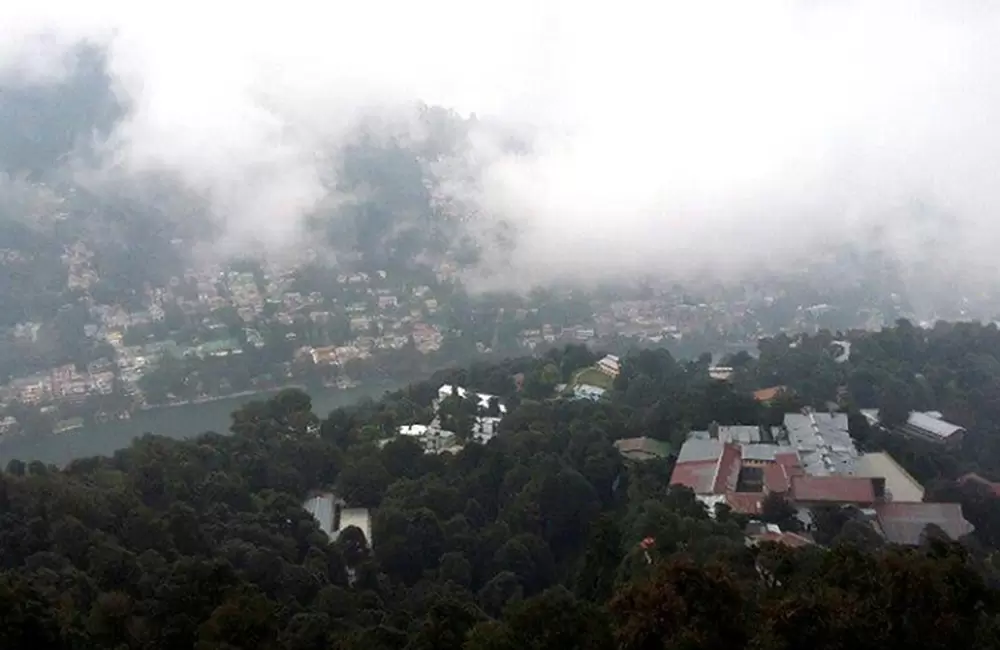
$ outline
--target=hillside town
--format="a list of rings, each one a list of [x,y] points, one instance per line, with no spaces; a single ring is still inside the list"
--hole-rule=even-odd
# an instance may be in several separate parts
[[[64,250],[65,294],[73,299],[60,307],[53,321],[14,322],[6,331],[6,382],[0,385],[0,436],[39,435],[76,428],[81,420],[125,419],[136,409],[203,401],[294,385],[356,386],[373,373],[394,374],[406,367],[430,368],[486,355],[528,354],[572,342],[618,350],[633,345],[667,346],[688,355],[755,348],[757,339],[782,331],[805,332],[841,325],[874,327],[896,316],[873,308],[842,324],[833,316],[843,314],[831,305],[797,305],[787,291],[707,289],[699,299],[673,288],[623,291],[616,299],[571,289],[535,295],[466,293],[458,264],[441,261],[422,274],[386,270],[343,272],[324,264],[319,252],[311,250],[292,265],[265,261],[237,265],[200,267],[172,277],[162,286],[145,283],[141,294],[129,296],[98,291],[103,279],[95,265],[93,253],[83,241],[76,241]],[[1,263],[14,271],[24,258],[11,249]]]
[[[776,542],[795,547],[815,545],[816,518],[832,512],[842,513],[889,543],[916,547],[924,542],[928,525],[957,540],[975,529],[963,516],[961,504],[926,501],[925,488],[886,451],[861,452],[852,438],[847,413],[806,410],[784,414],[781,425],[723,425],[713,422],[707,430],[691,430],[676,455],[667,442],[647,437],[619,439],[613,444],[626,463],[673,462],[669,485],[691,490],[713,519],[734,514],[745,517],[747,543]],[[442,384],[432,403],[432,421],[400,425],[395,434],[379,441],[380,448],[400,437],[416,441],[426,454],[458,454],[468,444],[486,444],[496,436],[507,409],[498,396],[474,392],[460,385]],[[329,537],[336,538],[352,525],[358,527],[373,546],[369,509],[357,507],[330,492],[312,496],[304,505]],[[906,423],[891,430],[891,435],[937,445],[959,445],[964,429],[943,419],[940,413],[913,412]],[[575,387],[594,390],[584,395],[561,385],[557,398],[601,400],[605,389],[579,382]],[[611,379],[620,372],[619,359],[608,354],[579,376],[592,370]],[[1000,494],[1000,487],[973,473],[961,479],[983,485]],[[877,411],[869,409],[864,414],[872,426],[881,426]]]

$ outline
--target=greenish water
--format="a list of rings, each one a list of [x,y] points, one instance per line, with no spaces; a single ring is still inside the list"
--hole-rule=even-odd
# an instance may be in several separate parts
[[[228,433],[232,412],[242,405],[255,399],[266,399],[274,393],[251,395],[197,404],[153,409],[135,413],[131,419],[90,426],[43,438],[10,440],[0,445],[0,467],[5,467],[9,460],[16,458],[26,461],[39,460],[48,464],[63,465],[74,459],[99,455],[108,455],[130,444],[133,439],[147,433],[152,433],[178,439],[189,438],[208,431]],[[330,411],[355,402],[365,397],[379,398],[385,391],[397,389],[396,385],[387,384],[344,390],[334,388],[311,392],[314,413],[325,418]]]

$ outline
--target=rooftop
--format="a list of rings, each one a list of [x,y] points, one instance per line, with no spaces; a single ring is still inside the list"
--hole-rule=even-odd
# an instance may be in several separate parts
[[[865,477],[880,478],[885,478],[888,500],[900,502],[923,502],[924,488],[886,452],[865,453],[859,458],[856,475]]]
[[[784,465],[777,463],[769,463],[763,466],[763,480],[765,488],[770,492],[778,492],[782,493],[787,492],[790,486],[790,478],[787,470]]]
[[[682,446],[677,459],[678,464],[693,462],[711,461],[716,462],[722,453],[723,445],[722,441],[710,439],[690,438]]]
[[[427,425],[417,424],[412,424],[410,425],[403,425],[399,427],[398,431],[400,435],[413,436],[423,436],[429,431],[429,427]]]
[[[921,412],[912,412],[909,416],[907,424],[939,437],[945,439],[963,430],[962,427],[948,422],[933,414]]]
[[[935,436],[941,439],[946,440],[957,433],[963,431],[963,427],[944,420],[940,412],[933,411],[921,412],[915,411],[910,413],[907,423],[904,427],[911,427],[931,436]],[[879,409],[862,409],[861,413],[867,418],[870,423],[875,424],[879,423]]]
[[[759,534],[750,536],[751,542],[757,544],[767,542],[772,542],[782,544],[794,548],[816,545],[814,541],[804,536],[796,533],[779,531],[778,532],[767,531]]]
[[[742,447],[742,455],[744,460],[759,461],[773,461],[777,452],[781,449],[778,445],[770,444],[744,444]]]
[[[892,543],[908,545],[919,545],[922,534],[927,525],[933,524],[939,527],[954,540],[972,532],[975,528],[963,517],[960,504],[950,503],[910,503],[888,502],[876,506],[878,521],[887,540]]]
[[[731,491],[736,489],[741,466],[741,450],[739,446],[732,443],[724,445],[718,464],[717,471],[715,476],[713,493],[721,493]]]
[[[734,512],[753,515],[760,514],[764,497],[763,493],[757,492],[733,492],[725,495],[725,501]]]
[[[670,445],[665,442],[646,437],[622,439],[615,441],[615,446],[622,455],[634,460],[642,460],[667,457],[670,451]]]
[[[754,425],[750,426],[746,425],[718,425],[714,437],[723,442],[735,442],[743,444],[756,443],[761,442],[762,438],[760,427]],[[714,438],[710,431],[705,430],[703,431],[692,431],[689,437],[706,440]]]
[[[759,402],[767,402],[773,400],[783,393],[787,389],[783,386],[775,386],[758,390],[753,393],[754,399]]]
[[[875,492],[872,479],[861,477],[823,476],[798,476],[791,479],[791,490],[794,500],[805,502],[816,502],[870,504],[875,502]]]
[[[697,494],[712,494],[718,463],[718,458],[708,460],[679,462],[675,466],[671,476],[671,485],[680,485],[690,488]]]
[[[464,387],[447,384],[443,384],[438,390],[439,399],[444,399],[452,395],[456,395],[462,399],[466,399],[468,395],[468,391]],[[483,393],[475,393],[480,408],[487,409],[492,399],[500,400],[497,396]],[[506,413],[506,406],[500,402],[498,405],[501,413]]]
[[[848,431],[848,419],[846,413],[819,413],[811,412],[806,414],[791,413],[784,415],[784,427],[788,434],[788,443],[796,449],[806,474],[814,476],[824,476],[835,475],[850,476],[854,474],[858,453]]]

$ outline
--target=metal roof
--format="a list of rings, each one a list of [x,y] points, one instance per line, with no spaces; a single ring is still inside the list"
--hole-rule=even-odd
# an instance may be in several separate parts
[[[806,474],[816,476],[824,476],[837,475],[850,476],[855,473],[855,466],[859,455],[849,434],[847,414],[842,413],[809,413],[805,414],[795,413],[784,415],[784,425],[788,435],[789,444],[796,449]]]
[[[690,438],[682,446],[677,459],[677,463],[706,461],[710,460],[715,461],[722,455],[723,444],[721,441],[712,439]]]
[[[935,417],[927,413],[917,412],[912,412],[909,416],[907,424],[939,437],[943,438],[947,438],[964,429],[960,426],[956,425]]]
[[[719,425],[716,437],[722,442],[736,442],[744,444],[757,443],[761,442],[761,435],[760,428],[755,425],[751,426],[747,425]],[[700,430],[702,431],[693,431],[688,435],[691,437],[706,440],[712,437],[709,431]]]
[[[918,545],[922,534],[927,525],[932,524],[936,525],[952,538],[957,539],[964,535],[972,532],[975,528],[963,517],[960,504],[948,503],[904,503],[891,502],[876,505],[879,523],[887,540],[892,543],[908,545]]]
[[[761,444],[744,444],[742,447],[742,456],[744,460],[759,461],[773,461],[776,454],[784,448],[774,444]]]

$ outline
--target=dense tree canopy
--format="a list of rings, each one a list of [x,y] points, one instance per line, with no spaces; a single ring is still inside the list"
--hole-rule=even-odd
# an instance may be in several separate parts
[[[610,396],[595,402],[529,394],[529,379],[566,381],[595,358],[577,347],[543,356],[438,373],[427,382],[318,418],[305,394],[292,390],[234,413],[232,435],[207,434],[185,442],[147,436],[109,458],[81,459],[62,469],[13,461],[0,480],[0,648],[112,648],[449,649],[774,648],[998,647],[997,575],[991,550],[1000,539],[995,497],[981,486],[942,481],[935,489],[963,503],[968,517],[977,519],[977,537],[959,544],[928,536],[923,548],[901,549],[872,543],[853,529],[851,512],[824,512],[817,537],[831,549],[746,545],[742,518],[719,508],[713,518],[687,489],[669,487],[671,459],[628,465],[612,446],[616,439],[647,434],[677,444],[689,428],[720,422],[754,423],[771,416],[748,392],[771,382],[787,384],[808,402],[835,398],[841,384],[850,387],[847,399],[860,399],[864,377],[894,366],[919,403],[957,413],[958,403],[986,409],[987,396],[963,394],[972,383],[955,365],[997,334],[992,329],[961,331],[965,349],[944,333],[900,329],[858,340],[857,350],[883,350],[879,357],[830,368],[830,381],[797,368],[826,353],[817,336],[784,356],[782,344],[765,342],[760,360],[743,359],[734,385],[710,380],[705,359],[683,364],[661,350],[630,354]],[[508,410],[496,439],[449,454],[427,454],[412,440],[391,438],[399,424],[426,421],[443,382],[495,394]],[[372,508],[371,540],[352,527],[331,542],[301,504],[312,491],[330,489],[352,505]],[[784,522],[790,517],[785,503],[768,502],[766,518]],[[928,394],[917,392],[917,371],[930,378]],[[990,364],[980,358],[979,391]],[[917,355],[905,364],[896,353]],[[451,403],[455,417],[466,407]]]

